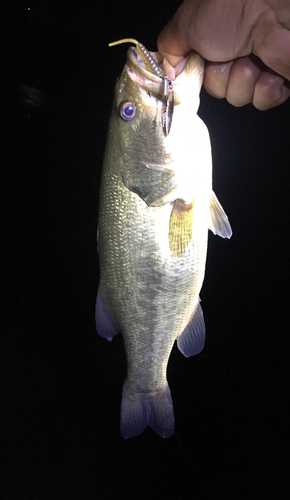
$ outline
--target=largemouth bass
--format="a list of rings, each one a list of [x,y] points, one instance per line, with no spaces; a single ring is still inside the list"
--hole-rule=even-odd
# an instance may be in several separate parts
[[[200,89],[203,81],[204,61],[197,53],[191,53],[180,66],[174,69],[157,53],[149,52],[135,40],[136,47],[129,48],[124,69],[116,84],[104,159],[100,196],[98,235],[100,266],[100,280],[96,308],[96,325],[99,335],[110,340],[119,332],[123,335],[127,362],[127,375],[123,388],[121,408],[121,435],[125,438],[140,434],[148,425],[162,437],[169,437],[174,432],[174,411],[166,374],[169,357],[175,340],[180,351],[187,357],[202,351],[205,339],[205,326],[199,296],[204,277],[207,248],[208,229],[221,236],[229,238],[232,233],[228,219],[212,190],[212,164],[210,140],[206,126],[197,115]]]

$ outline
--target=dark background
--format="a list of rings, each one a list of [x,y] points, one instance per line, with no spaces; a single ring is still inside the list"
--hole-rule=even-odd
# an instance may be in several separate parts
[[[168,369],[168,377],[175,407],[176,431],[172,438],[164,440],[148,429],[141,436],[125,441],[118,434],[121,391],[126,368],[121,336],[110,343],[98,337],[94,325],[94,305],[99,276],[96,243],[99,182],[104,145],[114,83],[125,62],[126,45],[108,49],[107,43],[127,36],[137,37],[149,50],[155,50],[157,34],[177,8],[178,1],[122,1],[94,2],[6,0],[1,2],[2,89],[1,100],[1,198],[3,202],[1,231],[3,307],[1,334],[1,455],[0,500],[116,499],[279,500],[290,499],[288,422],[289,410],[288,362],[289,356],[289,167],[289,102],[268,112],[258,112],[251,105],[237,109],[202,92],[200,114],[208,126],[212,137],[214,165],[214,188],[231,221],[234,234],[230,242],[210,235],[206,277],[201,296],[207,329],[207,343],[201,355],[186,360],[174,346]]]

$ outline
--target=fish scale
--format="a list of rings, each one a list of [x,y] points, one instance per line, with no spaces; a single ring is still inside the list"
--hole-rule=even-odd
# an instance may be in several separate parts
[[[226,216],[212,191],[211,182],[211,152],[207,129],[196,113],[192,114],[194,100],[201,87],[203,62],[199,55],[193,53],[188,57],[182,70],[172,84],[177,96],[170,134],[165,133],[162,121],[164,101],[162,94],[162,81],[142,67],[136,49],[129,49],[125,67],[116,87],[105,153],[100,195],[99,232],[100,281],[96,309],[96,323],[98,334],[110,340],[119,332],[123,335],[127,362],[127,374],[123,389],[121,409],[121,434],[125,438],[140,434],[149,424],[161,437],[169,437],[174,432],[174,412],[166,374],[169,357],[175,340],[184,356],[196,355],[204,346],[205,330],[199,295],[204,276],[207,247],[208,228],[223,237],[231,237],[231,229]],[[130,112],[123,116],[122,111],[128,104]],[[155,60],[159,59],[151,53]]]

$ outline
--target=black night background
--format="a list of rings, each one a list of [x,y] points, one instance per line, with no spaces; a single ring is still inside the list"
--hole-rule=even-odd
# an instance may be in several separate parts
[[[108,43],[129,36],[135,37],[150,50],[156,50],[156,36],[179,5],[178,0],[144,1],[97,1],[1,0],[1,59],[1,182],[2,214],[1,233],[3,307],[1,333],[1,454],[0,500],[120,500],[124,499],[225,500],[288,500],[290,496],[289,473],[289,261],[290,101],[279,107],[265,112],[258,111],[251,105],[239,109],[212,98],[202,90],[200,114],[210,130],[213,153],[213,187],[231,222],[233,233],[232,240],[223,240],[210,234],[206,276],[201,295],[207,331],[206,346],[200,355],[187,359],[174,347],[168,367],[168,378],[174,403],[176,423],[175,434],[165,441],[148,428],[141,436],[124,441],[120,436],[119,427],[121,393],[126,367],[121,336],[109,343],[97,335],[94,324],[94,306],[99,276],[96,240],[99,181],[114,83],[124,64],[127,46],[108,48]]]

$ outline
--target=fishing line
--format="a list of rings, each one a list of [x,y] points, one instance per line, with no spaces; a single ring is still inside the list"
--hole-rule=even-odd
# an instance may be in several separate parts
[[[192,468],[199,477],[201,478],[200,474],[199,473],[185,448],[181,441],[177,435],[175,431],[174,431],[173,435],[174,435],[184,454]]]

